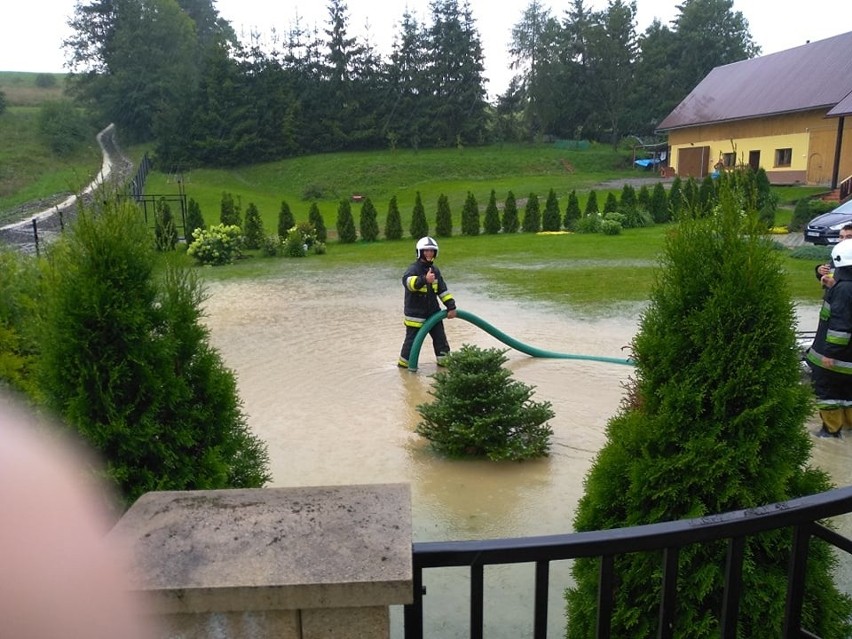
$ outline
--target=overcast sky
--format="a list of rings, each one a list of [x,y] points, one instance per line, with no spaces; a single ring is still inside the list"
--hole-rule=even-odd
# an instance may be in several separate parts
[[[68,35],[66,23],[74,8],[75,0],[2,0],[0,11],[0,71],[62,72],[64,59],[60,41]],[[754,41],[768,54],[852,30],[852,3],[848,0],[811,0],[795,3],[790,0],[734,0],[734,9],[742,12],[748,21]],[[491,96],[501,93],[506,87],[512,74],[508,69],[507,49],[512,26],[518,22],[530,0],[469,0],[484,47],[487,87]],[[222,16],[230,21],[237,33],[254,30],[268,35],[272,27],[284,34],[298,13],[306,26],[318,25],[322,30],[327,19],[327,3],[322,0],[295,2],[268,0],[217,0],[216,6]],[[422,22],[428,22],[428,0],[404,0],[400,2],[381,2],[377,0],[348,0],[350,34],[362,34],[369,23],[373,41],[382,54],[389,54],[396,27],[406,7]],[[655,17],[667,24],[676,16],[678,0],[637,0],[637,31],[641,33]],[[567,1],[541,0],[541,4],[550,8],[554,16],[561,19],[566,8],[571,4]],[[585,5],[594,10],[606,8],[607,0],[587,0]]]

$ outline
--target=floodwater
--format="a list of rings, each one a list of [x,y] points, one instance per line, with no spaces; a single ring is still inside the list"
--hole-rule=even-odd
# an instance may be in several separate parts
[[[251,428],[268,443],[274,486],[316,486],[404,482],[411,485],[414,540],[427,541],[528,536],[570,532],[575,508],[594,455],[605,441],[605,424],[618,410],[632,367],[610,363],[532,358],[516,351],[506,352],[513,378],[535,387],[534,401],[550,401],[554,410],[552,448],[549,458],[526,462],[450,461],[434,455],[414,429],[420,418],[415,406],[432,400],[429,392],[436,367],[429,337],[424,341],[416,374],[395,366],[403,336],[401,275],[394,270],[354,268],[352,273],[322,270],[302,261],[280,277],[259,281],[213,282],[206,287],[210,296],[205,306],[211,341],[237,376],[239,390]],[[638,326],[641,306],[625,307],[612,316],[584,316],[544,304],[489,298],[475,282],[456,281],[448,274],[457,304],[524,344],[556,352],[623,358]],[[533,569],[528,565],[486,569],[486,637],[531,637]],[[463,635],[468,623],[466,570],[450,569],[425,573],[427,635],[444,639]],[[852,469],[848,463],[852,437],[842,441],[815,439],[814,459],[841,485],[852,483]],[[562,591],[569,583],[569,565],[565,562],[552,565],[549,637],[565,636]],[[452,348],[468,343],[484,348],[504,346],[485,332],[458,318],[444,322]],[[801,329],[816,327],[816,309],[803,309]],[[392,636],[402,635],[401,608],[392,611]]]

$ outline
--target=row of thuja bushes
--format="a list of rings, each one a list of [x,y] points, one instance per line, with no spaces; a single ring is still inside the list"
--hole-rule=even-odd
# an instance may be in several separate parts
[[[741,183],[742,190],[749,194],[749,208],[758,211],[767,228],[773,227],[777,199],[771,193],[765,172],[748,169],[714,179],[708,176],[702,180],[675,178],[668,190],[659,181],[651,188],[644,184],[637,190],[629,183],[623,185],[619,196],[609,190],[601,203],[595,190],[589,192],[583,210],[575,190],[569,192],[564,210],[554,189],[550,189],[543,205],[535,192],[520,200],[510,191],[500,205],[493,189],[483,214],[474,195],[469,191],[460,213],[461,235],[510,233],[567,232],[617,234],[626,228],[643,227],[678,219],[686,212],[698,217],[708,214],[717,204],[719,182],[728,179]],[[269,256],[303,257],[309,253],[324,254],[329,233],[317,202],[311,202],[307,221],[297,222],[288,203],[282,200],[275,234],[268,234],[257,206],[249,202],[244,216],[240,205],[230,192],[222,195],[218,225],[207,228],[196,201],[189,199],[185,233],[189,253],[202,264],[222,264],[232,262],[244,249],[259,250]],[[382,230],[377,209],[369,197],[361,200],[357,226],[351,201],[344,199],[338,204],[335,228],[337,241],[343,243],[362,241],[395,240],[404,238],[403,224],[397,200],[394,195],[389,202]],[[448,237],[454,235],[454,218],[446,195],[439,196],[432,227],[418,191],[410,217],[408,235],[414,239],[425,236]],[[179,239],[167,203],[160,202],[157,219],[157,245],[162,249],[173,249]]]

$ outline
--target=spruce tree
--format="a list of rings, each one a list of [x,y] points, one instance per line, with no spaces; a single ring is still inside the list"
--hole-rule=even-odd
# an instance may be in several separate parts
[[[336,227],[338,238],[339,243],[355,243],[357,240],[357,233],[351,209],[351,205],[348,199],[342,199],[338,207],[338,211]]]
[[[685,219],[667,239],[660,274],[631,348],[637,369],[622,410],[607,425],[607,439],[589,471],[574,522],[577,531],[601,530],[706,516],[780,502],[831,488],[826,474],[810,465],[811,438],[804,425],[811,411],[810,391],[801,381],[795,331],[796,315],[780,259],[761,233],[755,215],[743,215],[739,193],[724,187],[716,216]],[[788,529],[746,539],[738,635],[752,639],[773,639],[781,633],[792,540]],[[724,603],[725,544],[694,544],[679,549],[674,637],[717,637]],[[653,637],[658,633],[661,559],[659,553],[635,553],[615,557],[616,583],[611,632],[616,637]],[[824,638],[850,637],[852,601],[836,589],[830,573],[836,561],[826,543],[810,544],[802,626]],[[572,567],[575,585],[568,590],[568,639],[595,636],[599,561],[579,558]]]
[[[484,214],[483,227],[484,233],[489,234],[499,234],[501,226],[500,216],[496,201],[496,192],[492,188],[488,203]]]
[[[361,237],[364,241],[370,242],[377,241],[379,234],[379,229],[377,217],[377,212],[370,198],[366,197],[362,202],[359,220],[359,225]]]
[[[648,207],[649,212],[656,223],[665,223],[671,220],[668,198],[666,191],[661,182],[657,182],[653,189]]]
[[[208,331],[202,320],[205,292],[194,271],[166,264],[157,258],[137,209],[128,202],[103,202],[97,210],[81,209],[71,230],[51,246],[51,260],[47,265],[39,337],[38,387],[50,411],[97,450],[105,464],[105,474],[115,485],[127,505],[147,491],[260,487],[270,479],[265,445],[252,433],[242,410],[235,377],[208,342]]]
[[[581,217],[581,210],[579,204],[579,200],[576,193],[576,190],[572,190],[569,194],[565,212],[564,227],[568,230],[576,230],[577,224]]]
[[[262,219],[256,205],[252,201],[247,208],[244,223],[243,232],[245,247],[249,249],[259,249],[265,237],[265,232]]]
[[[542,229],[545,231],[560,231],[562,224],[562,218],[555,190],[551,188],[548,194],[542,219]]]
[[[538,233],[541,229],[541,217],[538,196],[534,193],[530,193],[524,208],[524,212],[522,224],[522,231],[526,233]]]
[[[385,225],[385,238],[388,240],[397,240],[402,239],[403,234],[400,213],[396,196],[395,194],[389,201]]]
[[[506,198],[504,205],[502,225],[502,229],[504,233],[509,234],[517,233],[519,229],[519,220],[516,199],[512,191],[509,191]]]
[[[193,234],[196,229],[205,229],[206,227],[198,202],[191,198],[189,198],[187,206],[187,212],[185,234],[184,239],[187,245],[191,244],[193,240]]]
[[[448,197],[443,193],[438,196],[437,205],[435,231],[436,237],[448,237],[452,236],[453,230],[451,211]]]
[[[315,201],[311,203],[308,215],[308,222],[313,226],[316,233],[316,237],[319,242],[327,242],[327,229],[317,203]],[[350,209],[350,219],[351,217],[351,207]],[[354,229],[354,219],[353,221],[353,231]]]
[[[462,234],[466,236],[477,236],[480,232],[480,215],[477,201],[472,192],[468,191],[462,212]]]
[[[295,226],[295,219],[291,210],[290,206],[287,201],[282,201],[280,207],[278,216],[277,231],[278,236],[282,240],[286,238],[290,229]]]
[[[415,202],[413,209],[410,230],[410,236],[414,239],[419,239],[429,235],[429,229],[424,207],[422,203],[420,192],[416,191]]]

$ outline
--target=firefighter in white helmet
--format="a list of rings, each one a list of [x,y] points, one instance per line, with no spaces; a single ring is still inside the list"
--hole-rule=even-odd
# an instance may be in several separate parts
[[[438,253],[438,245],[434,239],[427,236],[417,241],[415,249],[417,260],[407,268],[402,280],[405,291],[404,302],[404,323],[406,327],[406,334],[397,365],[406,369],[413,342],[419,330],[429,317],[440,310],[440,301],[447,308],[447,319],[456,317],[456,306],[454,298],[449,291],[440,271],[433,263]],[[442,321],[429,330],[439,367],[444,357],[449,353],[450,349]]]
[[[842,428],[852,428],[852,239],[846,239],[837,244],[832,250],[831,259],[834,270],[834,284],[825,292],[815,339],[807,354],[807,360],[811,367],[813,386],[823,424],[819,436],[841,437]]]

